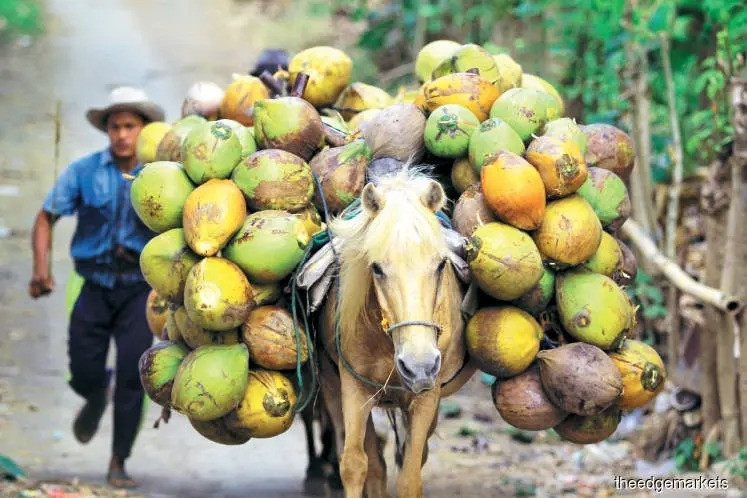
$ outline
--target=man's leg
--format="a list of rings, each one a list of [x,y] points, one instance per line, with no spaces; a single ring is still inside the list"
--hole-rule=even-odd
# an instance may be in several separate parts
[[[73,308],[70,319],[68,342],[69,365],[71,376],[69,383],[74,391],[86,399],[86,403],[76,417],[73,427],[76,438],[82,443],[87,443],[95,434],[106,406],[109,379],[106,369],[106,361],[110,338],[110,320],[108,304],[106,298],[106,289],[87,282],[83,286]]]
[[[144,393],[139,377],[138,362],[141,354],[153,344],[153,337],[146,320],[146,301],[150,288],[145,284],[117,288],[115,292],[116,300],[116,310],[114,326],[114,334],[117,348],[116,371],[116,385],[114,397],[114,431],[109,481],[112,485],[120,487],[131,487],[137,484],[125,473],[124,462],[130,455],[141,422]]]

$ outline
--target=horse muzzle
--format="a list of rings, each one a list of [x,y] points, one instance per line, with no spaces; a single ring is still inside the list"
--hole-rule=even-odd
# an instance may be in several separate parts
[[[431,353],[418,355],[417,359],[414,355],[403,352],[397,353],[395,364],[404,387],[416,394],[432,389],[435,385],[436,379],[441,367],[441,353],[436,349]]]

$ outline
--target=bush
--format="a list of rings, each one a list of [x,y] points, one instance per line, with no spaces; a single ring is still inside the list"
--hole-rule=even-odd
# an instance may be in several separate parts
[[[0,41],[5,41],[23,35],[33,35],[42,32],[42,20],[41,9],[38,0],[0,0]]]

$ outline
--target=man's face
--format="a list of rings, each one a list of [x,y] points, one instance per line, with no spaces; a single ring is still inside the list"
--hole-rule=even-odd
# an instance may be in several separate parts
[[[109,137],[112,153],[116,158],[129,159],[135,156],[136,150],[136,143],[138,135],[145,124],[143,118],[135,113],[127,111],[119,111],[111,114],[107,120],[107,133]]]

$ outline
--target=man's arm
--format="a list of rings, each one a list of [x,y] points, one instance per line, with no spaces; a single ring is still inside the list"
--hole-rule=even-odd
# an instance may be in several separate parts
[[[54,280],[49,270],[49,256],[52,233],[52,227],[57,217],[42,209],[37,213],[32,230],[32,240],[33,262],[32,277],[29,286],[29,293],[31,297],[36,298],[51,293],[55,285]]]

